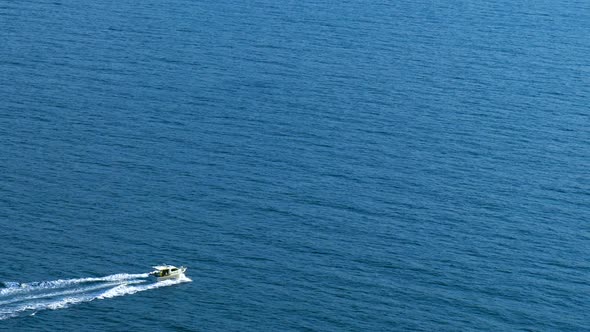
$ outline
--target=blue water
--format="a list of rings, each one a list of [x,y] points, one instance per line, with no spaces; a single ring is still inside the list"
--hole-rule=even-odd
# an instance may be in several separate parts
[[[421,331],[584,330],[588,328],[590,264],[590,109],[590,3],[580,0],[532,1],[339,1],[317,0],[291,1],[156,1],[2,0],[0,8],[0,331]],[[163,262],[188,266],[189,281],[159,286],[144,277],[153,265]]]

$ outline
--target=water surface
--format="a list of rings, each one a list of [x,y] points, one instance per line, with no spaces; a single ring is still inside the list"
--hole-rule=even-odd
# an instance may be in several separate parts
[[[588,103],[590,96],[590,7],[586,1],[411,1],[377,2],[312,0],[308,1],[124,1],[100,2],[5,0],[0,6],[0,253],[0,291],[25,283],[145,273],[161,262],[188,266],[191,282],[47,310],[32,310],[0,321],[0,330],[23,330],[199,331],[286,330],[340,331],[581,330],[587,327],[590,232],[586,220],[590,212],[590,141]]]

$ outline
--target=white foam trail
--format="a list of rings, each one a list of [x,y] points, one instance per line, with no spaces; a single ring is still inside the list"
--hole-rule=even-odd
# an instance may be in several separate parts
[[[30,284],[24,287],[20,286],[7,288],[1,291],[13,290],[14,292],[6,292],[1,295],[7,296],[11,295],[17,296],[0,302],[0,320],[18,316],[26,312],[32,315],[39,311],[48,309],[54,310],[68,307],[75,304],[127,295],[139,292],[178,284],[193,281],[185,276],[180,278],[167,280],[148,284],[136,285],[147,281],[148,274],[118,274],[100,278],[87,278],[51,281]],[[107,282],[104,284],[85,286],[72,289],[61,289],[73,285],[85,284],[89,282]],[[21,291],[27,287],[28,291]],[[58,290],[51,292],[46,290]]]
[[[191,282],[192,280],[185,276],[175,279],[166,280],[151,284],[139,286],[135,286],[121,285],[111,289],[105,292],[97,297],[98,299],[102,299],[115,297],[132,294],[143,291],[148,290],[169,286],[186,282]]]
[[[97,278],[82,278],[72,279],[36,282],[28,283],[5,283],[10,285],[8,288],[0,289],[0,296],[4,296],[41,290],[63,288],[73,285],[85,283],[97,282],[130,280],[131,279],[147,278],[149,275],[147,272],[142,274],[118,274]]]
[[[122,282],[111,282],[107,283],[103,283],[93,286],[84,287],[80,288],[76,288],[72,290],[59,291],[50,293],[40,293],[33,295],[23,296],[12,298],[9,300],[4,301],[0,301],[0,307],[8,304],[30,300],[37,299],[48,298],[57,296],[74,294],[81,293],[86,293],[90,291],[112,287],[117,286],[122,284]],[[146,282],[146,280],[133,280],[125,282],[128,284],[135,284],[142,283]]]

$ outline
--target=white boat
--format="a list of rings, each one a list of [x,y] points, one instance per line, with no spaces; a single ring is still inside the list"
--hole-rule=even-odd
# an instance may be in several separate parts
[[[177,267],[170,265],[152,266],[155,270],[149,275],[156,277],[157,281],[160,281],[179,278],[184,276],[184,272],[185,272],[187,268],[183,266]]]

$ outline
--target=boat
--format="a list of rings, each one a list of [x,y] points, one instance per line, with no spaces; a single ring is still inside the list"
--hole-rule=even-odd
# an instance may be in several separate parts
[[[187,268],[183,266],[177,267],[170,265],[160,265],[158,266],[152,266],[155,270],[149,274],[155,277],[159,281],[167,280],[171,279],[175,279],[183,277],[185,272]]]

